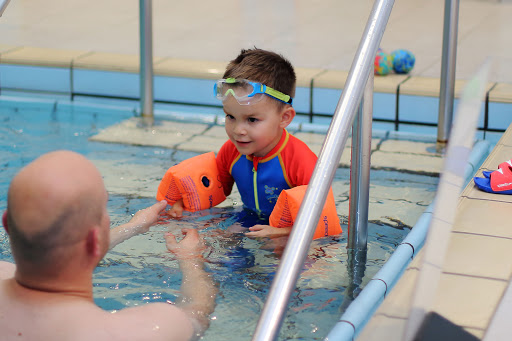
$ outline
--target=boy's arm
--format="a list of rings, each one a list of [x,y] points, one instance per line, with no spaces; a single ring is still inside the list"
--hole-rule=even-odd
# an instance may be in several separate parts
[[[281,228],[273,227],[269,225],[255,225],[249,228],[250,232],[246,232],[245,235],[249,237],[269,237],[271,238],[276,237],[287,236],[290,234],[292,227],[283,227]]]
[[[227,196],[231,193],[234,182],[234,180],[230,172],[230,168],[234,160],[238,157],[239,153],[236,149],[232,142],[228,140],[221,148],[218,153],[216,157],[217,168],[219,173],[219,177],[218,179],[223,188],[225,196]]]
[[[159,221],[161,213],[166,209],[167,201],[163,200],[147,208],[138,211],[128,223],[116,227],[110,230],[110,242],[109,249],[111,249],[118,244],[138,234],[143,233],[148,231],[150,227]]]

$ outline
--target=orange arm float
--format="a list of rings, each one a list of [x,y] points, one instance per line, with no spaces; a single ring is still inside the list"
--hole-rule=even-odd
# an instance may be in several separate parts
[[[186,210],[192,212],[210,208],[224,201],[226,197],[221,184],[218,179],[218,171],[214,151],[208,153],[199,155],[183,161],[176,165],[169,168],[160,183],[157,191],[156,200],[165,200],[171,205],[182,198]]]
[[[280,228],[293,226],[295,220],[306,191],[308,185],[302,185],[281,192],[274,208],[270,216],[269,223],[271,226]],[[323,237],[331,235],[341,234],[342,231],[334,200],[332,189],[330,189],[328,196],[315,231],[313,239],[317,239]]]

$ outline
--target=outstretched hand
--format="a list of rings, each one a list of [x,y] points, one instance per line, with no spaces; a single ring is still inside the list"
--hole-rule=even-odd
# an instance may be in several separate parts
[[[196,229],[182,229],[182,233],[186,236],[179,242],[177,241],[175,235],[169,232],[165,234],[166,244],[168,250],[174,254],[175,254],[178,259],[197,258],[202,257],[202,253],[205,248],[205,246]]]
[[[118,244],[138,234],[147,232],[151,226],[165,219],[164,215],[167,204],[166,200],[163,200],[153,205],[138,211],[129,222],[118,226],[110,230],[110,243],[109,248],[113,248]]]
[[[166,200],[162,200],[147,208],[140,210],[134,214],[133,218],[128,223],[140,228],[140,232],[143,233],[148,231],[149,227],[159,222],[164,220],[163,214],[167,204]]]

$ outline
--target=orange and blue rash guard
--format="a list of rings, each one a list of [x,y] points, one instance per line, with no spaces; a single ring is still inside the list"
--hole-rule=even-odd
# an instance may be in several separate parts
[[[307,185],[313,172],[316,163],[317,157],[304,142],[284,131],[279,142],[265,157],[257,157],[250,155],[242,155],[231,141],[227,141],[221,148],[216,159],[219,172],[219,179],[223,186],[226,195],[230,194],[235,182],[245,206],[269,216],[273,209],[282,190],[289,189],[301,185]]]

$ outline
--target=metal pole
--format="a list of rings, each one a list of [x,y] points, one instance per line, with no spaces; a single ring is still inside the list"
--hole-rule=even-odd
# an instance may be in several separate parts
[[[388,20],[394,1],[390,0],[376,0],[366,26],[346,83],[344,90],[336,108],[334,115],[303,201],[268,296],[252,340],[274,340],[278,335],[290,297],[293,291],[305,258],[328,193],[353,121],[357,107],[361,100],[367,79]]]
[[[445,145],[448,141],[453,118],[454,94],[456,67],[457,37],[458,33],[458,24],[459,0],[445,0],[444,19],[442,56],[441,79],[440,87],[439,108],[438,125],[437,142]]]
[[[139,12],[140,26],[140,86],[141,108],[141,116],[153,119],[153,66],[152,31],[152,0],[139,0],[140,14]]]
[[[367,250],[368,224],[369,188],[371,156],[372,122],[374,73],[372,66],[366,85],[362,101],[359,107],[358,114],[354,120],[352,131],[352,136],[350,182],[349,213],[348,236],[348,249],[359,250]]]
[[[0,0],[0,15],[1,17],[3,13],[7,7],[10,1],[11,0]]]

